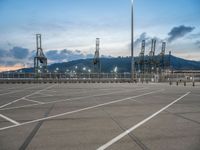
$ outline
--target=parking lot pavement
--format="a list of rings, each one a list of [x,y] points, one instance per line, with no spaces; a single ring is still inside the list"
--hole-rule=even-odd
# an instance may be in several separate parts
[[[0,85],[0,145],[2,150],[13,149],[33,149],[46,150],[53,149],[86,150],[104,149],[121,150],[161,150],[159,149],[168,150],[198,150],[200,143],[200,86],[184,85],[177,86],[174,84],[170,86],[168,83],[135,84],[125,83],[78,83],[76,84],[19,84],[10,85],[5,84]]]

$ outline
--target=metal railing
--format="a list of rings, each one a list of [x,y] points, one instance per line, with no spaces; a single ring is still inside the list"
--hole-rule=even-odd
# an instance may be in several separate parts
[[[47,73],[43,74],[27,73],[0,73],[0,79],[67,79],[71,80],[82,79],[130,79],[131,76],[130,73],[97,73],[81,73],[77,74],[65,73]]]
[[[82,73],[77,74],[67,73],[47,73],[43,74],[27,73],[10,73],[6,72],[8,73],[0,73],[0,80],[131,80],[131,74],[129,73]],[[191,82],[195,81],[196,82],[200,82],[200,73],[174,73],[154,74],[139,74],[139,73],[135,75],[135,77],[134,81],[139,82],[146,82],[144,81],[153,82],[167,82],[171,81],[173,82],[182,81]]]

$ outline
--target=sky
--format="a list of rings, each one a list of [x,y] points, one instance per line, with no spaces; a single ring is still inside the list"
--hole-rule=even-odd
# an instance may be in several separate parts
[[[0,0],[0,61],[0,70],[8,70],[23,67],[28,67],[33,65],[33,58],[36,52],[35,34],[39,33],[42,34],[42,46],[45,53],[49,59],[49,63],[64,62],[82,58],[92,58],[95,50],[95,38],[101,38],[100,53],[105,57],[110,56],[114,57],[121,56],[130,56],[131,26],[131,0]],[[166,52],[172,51],[173,55],[187,59],[200,61],[200,0],[134,0],[134,28],[135,50],[135,55],[139,55],[141,42],[144,38],[147,44],[146,51],[147,55],[150,50],[150,42],[152,38],[157,39],[157,46],[156,53],[159,54],[161,50],[161,42],[166,40],[167,44]]]

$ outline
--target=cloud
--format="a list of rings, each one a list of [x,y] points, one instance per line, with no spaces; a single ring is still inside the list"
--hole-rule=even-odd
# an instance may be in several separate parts
[[[19,47],[13,47],[12,49],[8,50],[0,49],[0,57],[11,57],[15,59],[22,59],[27,58],[29,54],[29,50],[25,48]]]
[[[79,50],[71,51],[73,50],[64,49],[62,50],[50,50],[45,53],[47,54],[45,54],[48,59],[50,63],[58,63],[71,61],[80,59],[93,58],[94,56],[94,54],[88,53],[86,54]],[[105,55],[101,55],[101,58],[109,58],[112,56]]]
[[[35,56],[37,51],[33,50],[32,51],[26,48],[16,46],[8,50],[2,49],[0,49],[0,66],[14,66],[17,64],[23,66],[24,66],[25,63],[28,66],[33,66],[33,59]],[[93,58],[94,55],[89,53],[83,53],[82,51],[78,50],[72,50],[65,49],[61,50],[47,50],[45,54],[48,60],[49,64],[62,62],[66,62],[79,59],[89,58]]]
[[[136,47],[141,44],[142,40],[146,40],[144,41],[150,40],[150,37],[147,37],[147,33],[146,32],[142,32],[144,33],[140,34],[140,36],[136,39],[134,43]]]
[[[10,56],[12,56],[17,59],[22,59],[27,58],[29,54],[29,50],[25,48],[19,47],[14,47],[8,52],[10,52]]]
[[[0,49],[0,65],[7,66],[15,66],[17,64],[22,66],[23,65],[24,67],[24,64],[29,64],[29,62],[28,58],[30,54],[29,50],[25,48],[19,47],[15,46],[17,47],[14,47],[8,50],[2,49]]]
[[[1,58],[6,56],[8,52],[6,50],[2,49],[0,49],[0,56]]]
[[[6,66],[11,67],[16,65],[21,66],[31,66],[33,65],[33,61],[32,61],[34,57],[35,53],[35,52],[34,50],[34,55],[33,55],[32,51],[29,50],[29,49],[17,46],[16,47],[12,47],[12,48],[8,50],[2,49],[0,49],[0,65],[2,66]]]
[[[21,65],[15,64],[17,65],[9,66],[0,66],[0,72],[7,71],[12,71],[20,69],[24,67],[25,66]]]
[[[140,36],[136,39],[134,43],[136,45],[133,45],[137,48],[140,48],[141,46],[142,40],[145,40],[145,44],[147,49],[149,49],[149,48],[151,45],[152,39],[155,39],[157,42],[158,48],[160,44],[163,40],[161,38],[157,37],[153,36],[155,37],[148,36],[147,33],[143,32],[145,33],[140,34]]]
[[[196,28],[194,27],[193,27],[181,25],[181,26],[176,27],[172,28],[170,32],[167,34],[169,35],[168,42],[173,42],[175,40],[185,36],[187,34],[191,32]]]
[[[188,37],[188,39],[195,39],[200,38],[200,33],[196,33],[194,34],[190,34]]]
[[[199,40],[195,42],[195,46],[196,44],[200,49],[200,40]]]
[[[87,58],[91,58],[94,56],[91,54],[85,54],[83,53],[79,50],[75,50],[75,51],[65,49],[63,50],[48,50],[50,51],[46,52],[46,56],[50,61],[51,62],[65,62],[74,60]]]

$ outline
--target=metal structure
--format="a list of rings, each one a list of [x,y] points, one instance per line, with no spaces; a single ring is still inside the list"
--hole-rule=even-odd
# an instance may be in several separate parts
[[[134,80],[135,78],[135,67],[134,52],[134,4],[133,0],[131,0],[132,4],[131,2],[131,80]]]
[[[156,40],[154,39],[152,39],[151,50],[149,53],[150,58],[151,57],[154,57],[155,55],[156,44]]]
[[[141,47],[141,51],[135,62],[136,70],[137,73],[136,76],[138,78],[142,81],[146,80],[148,78],[152,80],[150,81],[154,81],[158,82],[158,80],[163,80],[163,77],[168,73],[171,71],[170,62],[170,57],[171,53],[170,52],[169,56],[165,55],[166,47],[166,42],[162,42],[161,52],[157,55],[155,54],[156,50],[156,40],[154,39],[152,39],[151,44],[151,48],[148,54],[149,55],[145,55],[145,49],[146,47],[145,40],[142,41]]]
[[[151,49],[149,53],[148,66],[148,73],[152,74],[156,72],[156,64],[155,53],[156,45],[156,41],[157,40],[153,39],[152,38]]]
[[[162,42],[162,46],[160,56],[161,56],[160,69],[160,73],[164,72],[165,68],[165,54],[166,46],[166,42]]]
[[[99,52],[100,48],[100,38],[96,38],[96,49],[93,61],[94,69],[93,67],[93,72],[96,73],[101,73],[101,69],[100,56]]]
[[[171,57],[172,55],[170,50],[169,52],[169,58],[168,63],[169,61],[168,66],[170,71],[173,72],[173,67],[171,65]]]
[[[42,73],[40,74],[45,73],[47,72],[47,59],[44,54],[43,52],[42,45],[41,34],[36,34],[36,46],[37,50],[36,55],[34,58],[34,70],[36,75]]]
[[[0,73],[0,83],[66,83],[71,82],[69,83],[85,82],[83,83],[89,82],[93,82],[91,83],[98,82],[104,82],[102,83],[111,82],[131,82],[130,77],[131,79],[131,74],[129,73],[118,73],[116,79],[116,74],[112,73],[103,73],[99,74],[89,73],[80,74],[60,73],[47,73],[43,74],[43,76],[39,73],[40,77],[39,78],[35,78],[35,73],[31,73],[7,72],[2,72],[4,73]],[[169,82],[170,80],[174,82],[179,82],[183,81],[190,82],[196,81],[194,82],[200,82],[200,71],[193,71],[185,70],[179,71],[181,70],[176,70],[172,72],[174,73],[166,73],[162,75],[158,82]],[[137,79],[138,82],[143,81],[152,81],[152,78],[155,78],[149,74],[145,74],[145,78],[141,80]]]
[[[142,74],[146,73],[145,72],[145,40],[142,41],[142,42],[140,55],[139,56],[139,64],[138,62],[139,66],[139,72]]]

